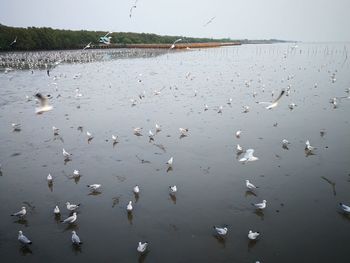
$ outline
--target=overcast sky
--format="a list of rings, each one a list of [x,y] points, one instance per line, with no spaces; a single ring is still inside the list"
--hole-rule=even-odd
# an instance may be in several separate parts
[[[350,0],[138,0],[137,8],[133,10],[133,17],[129,19],[129,10],[136,0],[13,0],[0,0],[0,23],[10,26],[26,27],[30,26],[43,27],[49,27],[61,29],[79,29],[108,31],[139,32],[200,37],[229,37],[235,39],[268,39],[273,38],[289,40],[310,41],[350,41]],[[203,25],[214,16],[216,17],[211,24],[205,27]]]

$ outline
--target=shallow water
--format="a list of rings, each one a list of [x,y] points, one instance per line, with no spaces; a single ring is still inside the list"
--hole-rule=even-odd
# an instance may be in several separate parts
[[[329,98],[349,96],[344,90],[350,87],[350,65],[345,53],[349,44],[299,44],[295,50],[291,44],[253,45],[175,52],[150,58],[114,59],[89,63],[61,64],[51,71],[49,78],[44,70],[16,70],[0,74],[0,162],[2,166],[0,180],[0,254],[4,262],[256,262],[348,262],[348,239],[350,228],[350,217],[339,211],[338,202],[350,203],[350,148],[349,99],[340,99],[336,109],[329,102]],[[61,220],[69,215],[64,204],[68,201],[81,204],[76,224],[69,226],[58,223],[52,212],[56,204],[61,208]],[[54,109],[41,115],[35,115],[36,104],[33,96],[37,91],[52,95],[51,103]],[[242,164],[236,154],[237,142],[246,149],[253,148],[259,161]],[[269,101],[289,85],[291,89],[290,95],[282,97],[278,106],[269,111],[255,101]],[[22,230],[33,242],[29,249],[21,248],[17,240],[17,230]],[[212,229],[212,225],[228,225],[229,231],[225,240],[218,239]],[[27,207],[28,213],[23,221],[9,216],[23,205]],[[148,253],[140,257],[136,250],[138,241],[146,241],[150,243]],[[71,230],[76,230],[84,244],[78,249],[71,245]],[[267,208],[261,213],[257,213],[250,203],[267,199]],[[317,148],[314,155],[305,156],[304,149],[307,138]],[[249,242],[247,236],[249,230],[260,231],[261,235],[257,243]],[[86,185],[94,183],[103,184],[100,193],[92,195]],[[246,191],[245,182],[246,178],[260,187],[253,194]],[[155,132],[155,122],[163,128],[150,143],[147,130]],[[73,154],[71,162],[63,162],[62,148]],[[169,195],[168,186],[176,184],[179,188],[175,198]],[[135,201],[132,216],[127,216],[126,207],[129,200]],[[132,191],[134,184],[140,185],[141,192],[137,201]],[[173,169],[169,172],[165,163],[171,156],[175,157]],[[48,187],[46,177],[49,172],[55,178],[52,187]],[[143,127],[143,136],[134,136],[133,127]],[[188,136],[180,138],[179,127],[189,128]],[[74,169],[78,169],[82,175],[79,181],[71,178]],[[21,131],[13,132],[11,126],[12,122],[21,123]],[[282,148],[281,140],[285,138],[291,143],[288,150]],[[119,143],[113,146],[111,134],[119,135]],[[60,129],[59,136],[53,136],[52,125]],[[88,143],[86,131],[91,132],[95,137]],[[242,113],[242,105],[249,105],[249,113]],[[75,97],[76,87],[84,95],[80,98]],[[234,134],[239,128],[243,132],[239,139]],[[287,107],[290,103],[298,104],[292,111]],[[137,99],[137,105],[131,106],[130,99]],[[221,114],[217,113],[220,104],[224,107]],[[144,92],[146,97],[141,100],[137,97]],[[204,104],[209,105],[209,111],[204,111]],[[325,136],[319,136],[322,129],[326,131]],[[232,105],[227,104],[229,98],[233,98]],[[335,72],[336,82],[330,81]],[[25,95],[33,99],[26,102]],[[162,92],[154,96],[154,90]]]

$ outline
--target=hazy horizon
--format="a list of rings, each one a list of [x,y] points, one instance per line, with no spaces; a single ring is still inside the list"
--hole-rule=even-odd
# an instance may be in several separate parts
[[[193,37],[224,38],[239,39],[276,39],[307,42],[350,42],[350,33],[346,28],[350,24],[347,18],[347,12],[350,8],[350,1],[343,0],[329,1],[323,0],[319,1],[311,0],[306,2],[299,0],[291,2],[287,0],[272,0],[263,2],[258,0],[238,1],[223,0],[219,2],[209,1],[195,1],[189,2],[182,0],[175,2],[169,2],[157,0],[138,0],[130,19],[129,14],[131,6],[136,2],[132,0],[118,1],[106,0],[98,2],[87,2],[79,0],[72,2],[65,0],[57,2],[49,2],[41,0],[36,0],[23,2],[19,0],[2,0],[0,12],[0,23],[8,26],[19,27],[49,27],[57,29],[104,31],[123,32],[152,33],[163,35],[175,35]],[[203,25],[213,17],[216,17],[208,26]]]

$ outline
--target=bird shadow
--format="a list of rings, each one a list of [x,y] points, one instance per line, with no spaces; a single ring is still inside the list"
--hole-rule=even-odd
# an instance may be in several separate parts
[[[55,214],[54,216],[54,220],[55,220],[57,224],[59,224],[61,220],[61,215],[59,214]]]
[[[170,195],[170,200],[174,203],[172,204],[176,204],[177,200],[177,198],[175,194],[171,194],[170,192],[169,197]]]
[[[139,194],[138,193],[134,193],[135,201],[135,203],[137,203],[139,199]]]
[[[79,228],[77,224],[73,223],[72,224],[68,224],[62,232],[65,232],[74,230],[78,230]]]
[[[182,139],[188,136],[183,134],[179,136],[179,139]]]
[[[22,225],[26,227],[30,226],[29,225],[28,221],[24,218],[19,218],[18,220],[14,221],[14,223]]]
[[[335,197],[336,195],[336,191],[335,187],[336,183],[323,176],[320,177],[332,186],[333,194]]]
[[[19,248],[19,253],[23,256],[25,256],[29,254],[33,254],[32,250],[26,245],[21,245]]]
[[[282,148],[286,150],[290,150],[289,149],[287,145],[283,145]]]
[[[220,245],[224,248],[225,248],[226,244],[226,238],[216,234],[211,235],[213,236]]]
[[[48,182],[48,187],[51,193],[52,191],[53,193],[53,183],[52,182]]]
[[[138,262],[141,263],[142,263],[146,260],[147,254],[148,256],[149,251],[147,251],[145,252],[140,254],[138,258]]]
[[[76,254],[82,253],[82,247],[80,245],[76,244],[72,244],[71,249],[72,247],[72,251],[74,252],[74,254],[78,255]]]
[[[173,170],[172,166],[169,166],[166,171],[167,173]]]
[[[346,220],[350,221],[350,214],[342,211],[338,211],[338,214],[345,220]]]
[[[258,240],[249,240],[248,245],[248,251],[249,251],[256,245],[257,241]]]
[[[133,213],[131,212],[127,212],[127,218],[130,225],[134,224],[133,223]]]
[[[115,148],[115,146],[119,143],[117,142],[113,142],[112,146],[113,144],[113,148]]]
[[[87,140],[88,144],[90,144],[92,142],[93,138],[94,137],[90,138]]]
[[[64,160],[64,164],[65,166],[68,162],[72,161],[71,158],[65,158]]]
[[[97,196],[103,193],[99,191],[92,191],[87,195],[90,196]]]
[[[255,210],[254,213],[255,214],[262,220],[264,220],[264,212],[260,210]]]
[[[312,151],[306,149],[305,152],[305,156],[307,157],[315,155],[316,154]]]
[[[245,193],[245,197],[251,196],[255,196],[256,198],[257,194],[250,190],[247,190]]]

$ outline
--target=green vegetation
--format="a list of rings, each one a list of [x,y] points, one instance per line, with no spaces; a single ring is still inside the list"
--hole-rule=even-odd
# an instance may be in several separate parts
[[[100,37],[105,35],[108,32],[98,31],[90,31],[82,30],[78,31],[54,29],[46,27],[42,28],[31,27],[25,28],[9,27],[0,24],[0,51],[19,50],[46,50],[69,49],[77,49],[82,48],[90,42],[93,44],[97,45]],[[196,38],[194,38],[179,36],[162,36],[154,34],[142,33],[120,32],[116,32],[108,35],[112,37],[111,43],[124,44],[168,44],[172,43],[177,39],[182,38],[186,42],[192,43],[211,42],[229,42],[233,40],[229,39]],[[11,46],[10,45],[17,36],[17,42]]]

